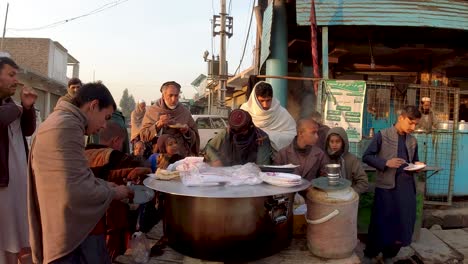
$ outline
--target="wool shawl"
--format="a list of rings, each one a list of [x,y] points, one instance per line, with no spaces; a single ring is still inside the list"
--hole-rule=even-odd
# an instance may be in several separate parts
[[[272,143],[273,148],[277,151],[289,145],[296,135],[296,124],[294,120],[287,110],[281,106],[278,100],[273,96],[271,106],[267,111],[263,109],[258,100],[255,92],[259,82],[254,87],[251,93],[248,101],[241,106],[241,109],[249,112],[256,127],[261,129],[267,133]]]
[[[180,102],[175,109],[169,109],[161,98],[153,105],[147,108],[140,132],[140,137],[143,142],[151,142],[156,137],[162,134],[172,134],[176,139],[180,149],[182,156],[198,155],[199,151],[200,140],[198,130],[189,110],[184,107]],[[166,115],[170,114],[171,124],[187,124],[190,130],[184,135],[177,129],[166,126],[158,130],[157,131],[156,124],[161,115]]]
[[[146,108],[141,109],[139,104],[137,106],[133,112],[131,114],[131,134],[130,141],[134,140],[137,136],[139,136],[140,131],[144,116],[146,112]]]
[[[28,206],[31,250],[34,263],[49,263],[70,253],[84,241],[106,211],[113,199],[114,191],[108,186],[107,182],[94,176],[89,166],[85,153],[85,146],[84,137],[87,124],[87,118],[79,108],[65,101],[61,101],[56,107],[54,112],[45,120],[39,128],[33,143],[30,155],[28,182]]]

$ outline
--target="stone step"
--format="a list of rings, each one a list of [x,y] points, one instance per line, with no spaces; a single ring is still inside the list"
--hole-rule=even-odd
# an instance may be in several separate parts
[[[435,230],[431,231],[431,232],[452,248],[458,252],[463,255],[465,260],[468,260],[468,232],[462,229],[453,229],[451,230]]]
[[[419,240],[411,244],[411,247],[415,250],[415,254],[426,264],[443,264],[462,263],[463,259],[463,255],[456,251],[452,249],[445,243],[435,235],[429,230],[422,227]]]

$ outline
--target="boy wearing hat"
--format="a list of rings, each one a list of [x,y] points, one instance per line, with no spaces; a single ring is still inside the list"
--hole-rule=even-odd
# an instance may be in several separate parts
[[[421,129],[427,132],[427,133],[431,133],[433,128],[437,128],[437,121],[433,111],[431,110],[432,106],[431,103],[431,99],[428,97],[423,97],[421,100],[420,111],[422,115],[419,123],[416,129]]]

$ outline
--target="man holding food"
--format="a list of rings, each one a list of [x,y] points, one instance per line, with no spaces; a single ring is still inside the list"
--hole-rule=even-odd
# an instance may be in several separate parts
[[[147,108],[142,124],[140,135],[140,139],[145,142],[151,142],[156,143],[156,138],[163,134],[169,134],[175,137],[182,156],[198,156],[200,140],[198,130],[189,110],[184,107],[179,101],[179,98],[181,87],[177,82],[170,81],[163,84],[161,88],[162,97],[153,105]]]

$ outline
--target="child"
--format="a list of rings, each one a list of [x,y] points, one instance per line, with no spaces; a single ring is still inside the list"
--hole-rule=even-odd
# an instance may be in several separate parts
[[[352,187],[356,192],[360,194],[367,191],[368,185],[368,179],[367,175],[361,165],[360,160],[356,156],[349,152],[349,144],[347,135],[345,131],[342,127],[334,127],[329,130],[326,139],[326,151],[332,163],[336,163],[341,165],[341,177],[350,180],[352,183]]]
[[[176,139],[171,135],[167,134],[163,134],[158,138],[157,143],[157,148],[156,152],[150,156],[148,160],[151,164],[151,168],[154,174],[157,168],[166,169],[168,165],[183,158],[179,153],[178,145]]]
[[[413,173],[404,170],[408,163],[423,164],[419,163],[417,141],[411,134],[421,118],[421,114],[416,106],[407,106],[401,112],[395,125],[377,133],[370,145],[363,155],[363,161],[377,169],[375,194],[368,234],[368,239],[364,253],[365,257],[362,263],[372,263],[372,259],[382,252],[385,263],[393,263],[392,258],[397,255],[401,247],[407,246],[411,243],[416,217],[416,188]]]

